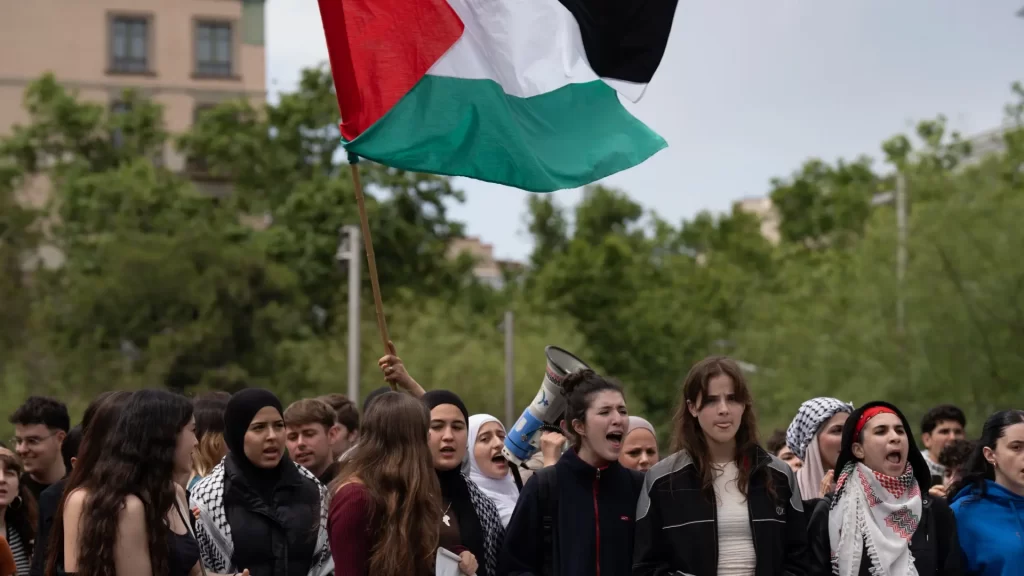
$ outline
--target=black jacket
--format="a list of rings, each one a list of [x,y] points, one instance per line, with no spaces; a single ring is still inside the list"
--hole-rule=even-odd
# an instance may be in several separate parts
[[[665,576],[679,574],[698,576],[716,576],[718,567],[717,506],[702,494],[700,477],[691,456],[685,452],[679,452],[660,462],[648,472],[637,508],[637,522],[634,546],[633,576]],[[751,454],[754,470],[751,474],[747,500],[756,559],[755,576],[803,576],[808,573],[806,520],[796,479],[788,465],[759,447]],[[775,494],[774,498],[767,488],[766,481],[770,476]]]
[[[61,480],[45,489],[40,495],[38,501],[38,521],[35,544],[29,574],[31,576],[44,576],[45,568],[49,547],[49,540],[54,518],[60,503],[66,483],[66,478]],[[63,553],[59,557],[62,565]]]
[[[552,560],[557,576],[626,576],[631,573],[632,546],[636,505],[641,482],[641,474],[627,469],[615,462],[599,470],[582,461],[572,449],[564,454],[553,468],[540,471],[528,480],[521,493],[507,529],[498,571],[501,576],[544,576],[545,556]],[[552,518],[552,550],[546,554],[543,522],[547,507],[541,492],[541,472],[548,474],[550,469],[555,475],[554,495],[557,500],[557,518]]]
[[[954,514],[945,501],[923,494],[922,516],[917,530],[911,540],[910,547],[919,576],[961,576],[961,556]],[[808,528],[810,553],[815,575],[831,575],[829,525],[829,511],[832,499],[832,494],[816,501],[810,515]],[[865,549],[863,553],[859,572],[859,576],[870,576],[870,560]]]
[[[290,463],[282,468],[281,477],[273,491],[273,502],[270,506],[249,483],[232,457],[227,457],[225,463],[224,504],[234,546],[232,562],[241,569],[249,569],[251,576],[306,576],[311,567],[318,535],[320,514],[320,493],[318,484],[300,474],[295,465]]]

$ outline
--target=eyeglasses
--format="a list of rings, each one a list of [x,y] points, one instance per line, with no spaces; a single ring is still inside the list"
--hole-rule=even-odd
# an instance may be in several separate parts
[[[26,438],[20,438],[16,436],[11,438],[10,441],[15,447],[25,445],[31,448],[37,447],[45,440],[54,436],[56,434],[51,434],[44,437],[31,436]]]

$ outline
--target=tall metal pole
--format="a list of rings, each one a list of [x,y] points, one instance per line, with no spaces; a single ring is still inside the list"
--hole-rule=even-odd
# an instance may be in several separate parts
[[[905,328],[905,319],[904,282],[907,264],[907,206],[905,178],[901,171],[896,174],[896,192],[895,196],[896,208],[897,240],[897,271],[896,269],[898,287],[897,302],[897,328],[901,334]]]
[[[345,226],[348,244],[348,348],[348,397],[352,402],[359,403],[360,363],[360,333],[361,259],[360,249],[361,245],[360,230],[358,226]]]
[[[505,341],[505,418],[506,426],[513,426],[515,417],[514,410],[515,406],[514,387],[514,313],[510,310],[505,312],[504,322],[503,322]]]

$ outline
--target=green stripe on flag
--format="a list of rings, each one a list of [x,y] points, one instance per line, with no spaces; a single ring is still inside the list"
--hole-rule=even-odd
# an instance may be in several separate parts
[[[601,81],[569,85],[538,96],[523,98],[506,95],[497,82],[427,75],[381,119],[345,146],[350,152],[382,164],[411,171],[466,177],[507,185],[538,193],[580,187],[640,163],[668,145],[662,138],[624,109],[614,90]]]

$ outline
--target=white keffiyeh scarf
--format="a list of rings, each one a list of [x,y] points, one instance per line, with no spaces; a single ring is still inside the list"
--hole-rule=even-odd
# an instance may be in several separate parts
[[[829,517],[829,533],[833,574],[840,576],[858,576],[863,552],[866,547],[871,563],[870,572],[873,576],[918,576],[909,546],[911,539],[919,524],[922,512],[922,495],[910,464],[901,477],[892,477],[876,473],[863,464],[851,462],[845,466],[837,483],[836,494]]]

